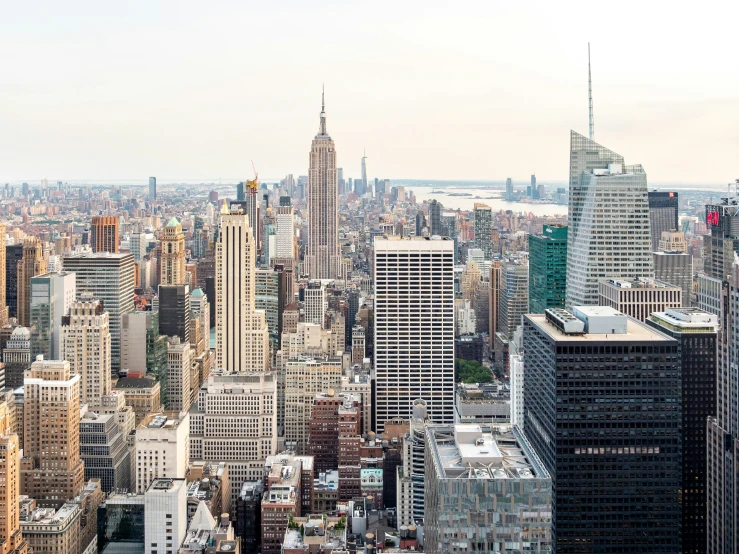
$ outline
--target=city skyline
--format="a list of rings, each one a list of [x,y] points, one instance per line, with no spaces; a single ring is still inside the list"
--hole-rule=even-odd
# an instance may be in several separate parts
[[[467,11],[448,13],[439,6],[394,5],[392,20],[379,5],[366,10],[338,4],[321,44],[302,49],[317,14],[294,5],[295,17],[283,20],[273,8],[226,5],[213,8],[206,19],[184,4],[171,23],[171,10],[134,7],[113,17],[104,6],[86,10],[76,18],[63,17],[54,5],[38,13],[23,6],[11,6],[5,19],[8,29],[0,45],[11,54],[2,83],[8,99],[1,120],[14,131],[0,139],[3,180],[127,178],[152,175],[194,179],[248,175],[248,159],[254,159],[263,175],[303,174],[307,147],[300,137],[314,129],[315,94],[325,79],[332,116],[332,134],[342,147],[346,177],[360,177],[363,146],[371,151],[374,177],[476,179],[536,174],[541,181],[564,180],[566,168],[561,163],[569,128],[587,134],[587,41],[591,40],[596,142],[629,145],[622,154],[642,161],[654,183],[720,184],[732,181],[739,150],[736,87],[739,77],[731,68],[730,17],[711,18],[711,37],[687,45],[673,40],[672,28],[686,26],[699,29],[702,14],[672,13],[666,21],[661,9],[640,5],[637,19],[628,10],[608,16],[593,38],[582,31],[607,14],[571,7],[552,24],[554,7],[498,7],[479,4]],[[637,47],[623,43],[623,26],[644,37]],[[280,42],[267,41],[276,26],[281,25]],[[242,40],[245,21],[251,38]],[[30,24],[36,38],[28,45]],[[453,135],[456,148],[446,147]]]

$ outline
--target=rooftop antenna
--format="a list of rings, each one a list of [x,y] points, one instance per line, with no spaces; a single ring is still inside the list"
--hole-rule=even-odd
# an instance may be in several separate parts
[[[589,96],[589,137],[591,141],[594,139],[594,125],[593,108],[592,85],[591,73],[590,52],[590,43],[588,43],[588,74]]]

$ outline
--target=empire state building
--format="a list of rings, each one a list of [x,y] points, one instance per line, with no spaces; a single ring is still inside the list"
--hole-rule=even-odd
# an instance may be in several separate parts
[[[305,269],[311,279],[344,279],[341,253],[338,241],[338,186],[336,152],[334,142],[328,134],[326,128],[325,104],[322,94],[322,105],[319,132],[312,141],[310,156],[308,182],[308,248],[305,260]]]

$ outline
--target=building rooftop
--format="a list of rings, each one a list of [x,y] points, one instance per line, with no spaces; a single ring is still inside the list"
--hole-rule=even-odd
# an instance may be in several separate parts
[[[518,429],[508,424],[495,424],[482,426],[478,424],[458,424],[454,425],[430,425],[427,429],[429,446],[437,472],[441,478],[494,479],[518,479],[549,478],[549,475],[525,437]]]
[[[160,413],[154,413],[147,415],[138,427],[138,429],[177,429],[184,419],[179,417],[179,414],[171,413]]]
[[[588,332],[589,328],[585,325],[584,332],[580,331],[575,334],[566,333],[559,329],[554,323],[550,322],[545,314],[526,314],[525,317],[551,338],[558,341],[608,341],[621,342],[634,340],[647,341],[664,341],[668,342],[674,340],[649,326],[634,319],[628,317],[612,308],[603,306],[577,306],[573,311],[580,312],[583,317],[590,318],[590,326],[601,328],[602,325],[594,325],[593,322],[599,318],[616,318],[619,325],[623,325],[622,330],[625,332],[609,332],[605,333]]]
[[[655,312],[651,314],[650,319],[667,327],[680,332],[717,332],[718,328],[718,317],[714,314],[709,314],[698,308],[686,307],[680,308],[669,308],[664,312]]]
[[[147,490],[146,493],[177,493],[186,483],[185,479],[175,478],[157,478],[152,481]]]
[[[341,524],[341,518],[329,516],[322,514],[311,514],[306,517],[293,518],[294,528],[287,527],[283,541],[283,549],[304,549],[311,552],[325,552],[344,551],[346,547],[346,525]]]
[[[21,523],[37,526],[55,526],[64,527],[74,517],[79,514],[79,506],[74,503],[66,503],[57,510],[50,508],[37,508],[21,518]]]
[[[680,289],[680,287],[661,281],[654,279],[645,278],[627,279],[613,279],[608,278],[604,279],[601,279],[601,283],[611,287],[626,289],[635,288],[643,289],[647,288],[654,289]]]

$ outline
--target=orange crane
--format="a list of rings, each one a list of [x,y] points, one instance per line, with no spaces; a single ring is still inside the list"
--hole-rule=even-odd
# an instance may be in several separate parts
[[[253,159],[252,161],[252,165],[254,173],[255,176],[253,180],[246,180],[246,185],[249,189],[250,193],[255,194],[257,194],[256,193],[258,189],[258,175],[254,165]]]

